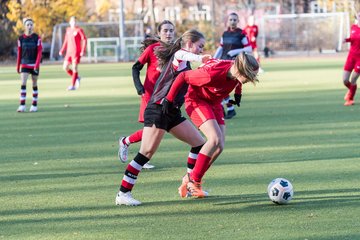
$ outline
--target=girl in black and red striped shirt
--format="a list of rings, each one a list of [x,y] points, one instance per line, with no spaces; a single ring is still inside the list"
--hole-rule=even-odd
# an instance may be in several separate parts
[[[37,112],[38,92],[38,87],[37,82],[39,74],[40,63],[42,55],[42,45],[41,38],[35,33],[33,33],[33,28],[34,24],[32,18],[24,18],[23,22],[25,30],[24,34],[18,38],[17,68],[17,72],[20,74],[21,78],[20,104],[16,112],[26,112],[26,106],[25,104],[26,100],[26,87],[28,76],[31,75],[32,79],[33,93],[33,97],[32,104],[30,108],[30,112]]]

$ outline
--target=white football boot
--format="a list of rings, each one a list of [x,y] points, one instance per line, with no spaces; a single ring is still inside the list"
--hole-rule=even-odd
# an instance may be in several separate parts
[[[136,206],[140,205],[141,203],[141,202],[133,198],[131,193],[130,191],[125,193],[119,191],[117,195],[116,194],[116,199],[115,201],[116,205]]]
[[[155,168],[155,166],[151,164],[147,163],[145,165],[144,163],[143,169],[151,169]]]
[[[69,85],[71,86],[68,86],[67,90],[69,91],[73,91],[76,90],[75,86]]]
[[[75,83],[75,89],[79,89],[80,85],[80,82],[81,78],[82,77],[78,76]]]
[[[29,111],[32,112],[37,112],[38,110],[37,106],[32,106],[34,105],[31,106]]]
[[[17,112],[25,112],[26,110],[26,106],[24,105],[20,105],[17,110]]]
[[[128,159],[128,151],[129,145],[123,143],[123,139],[125,139],[125,137],[120,137],[119,140],[119,144],[118,157],[121,162],[125,163]]]

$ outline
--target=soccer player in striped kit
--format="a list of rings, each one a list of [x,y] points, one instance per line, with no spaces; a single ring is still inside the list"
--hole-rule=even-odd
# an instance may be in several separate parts
[[[237,26],[239,22],[239,16],[235,13],[230,13],[227,22],[228,28],[223,34],[220,41],[220,45],[215,53],[214,58],[218,58],[227,60],[235,58],[239,53],[243,52],[247,52],[252,53],[252,48],[248,39],[245,32]],[[230,96],[225,96],[224,101],[227,107],[227,113],[225,116],[226,119],[230,119],[236,115],[235,109],[232,103],[234,101],[230,101]],[[241,100],[241,95],[235,95],[235,101],[240,98]]]
[[[23,23],[25,30],[23,35],[18,38],[17,67],[17,72],[20,74],[21,78],[20,105],[17,110],[17,112],[26,112],[26,90],[27,80],[30,74],[32,78],[33,95],[32,104],[30,108],[30,112],[38,112],[38,80],[40,65],[42,54],[42,42],[40,37],[35,33],[33,33],[34,21],[30,18],[24,18]]]
[[[81,77],[79,76],[78,69],[78,65],[82,56],[84,56],[86,48],[87,43],[87,39],[85,34],[82,28],[76,26],[76,19],[73,15],[69,21],[70,27],[67,28],[64,40],[63,45],[59,52],[59,54],[61,57],[66,50],[66,54],[64,60],[63,68],[66,73],[71,77],[71,85],[66,89],[70,91],[78,89],[80,85],[80,81]],[[72,66],[70,70],[70,65]]]
[[[259,68],[258,62],[252,55],[242,52],[233,60],[225,60],[213,59],[204,64],[197,69],[180,73],[177,77],[169,91],[164,102],[168,102],[163,109],[165,112],[169,111],[169,107],[183,85],[189,85],[187,94],[185,96],[185,108],[187,113],[191,120],[200,130],[206,136],[206,142],[199,152],[194,168],[192,172],[184,176],[179,192],[182,197],[185,197],[187,192],[190,192],[192,196],[199,197],[205,197],[201,184],[203,176],[223,150],[225,139],[225,125],[224,116],[221,103],[223,98],[236,88],[242,89],[242,85],[249,82],[254,84],[258,81],[257,76]]]
[[[350,37],[345,39],[344,38],[344,42],[350,42],[350,48],[344,68],[343,75],[343,82],[347,89],[344,99],[345,101],[344,106],[349,106],[354,105],[354,98],[356,93],[357,87],[357,80],[360,75],[360,12],[358,12],[356,17],[357,23],[352,25],[351,30]]]
[[[159,38],[149,38],[144,40],[141,50],[142,53],[132,68],[133,81],[138,94],[141,96],[140,108],[138,120],[140,123],[144,123],[144,112],[148,102],[153,92],[155,84],[157,80],[160,75],[160,70],[157,63],[157,58],[154,52],[156,48],[160,46],[159,40],[169,44],[173,42],[175,35],[175,29],[174,25],[171,21],[165,20],[159,24],[157,28]],[[121,137],[119,140],[119,146],[118,157],[121,162],[126,162],[128,158],[128,148],[132,143],[136,143],[141,141],[142,137],[143,127],[126,137]],[[140,76],[140,72],[143,68],[146,63],[147,67],[146,74],[144,84],[141,83]],[[150,169],[155,167],[148,163],[143,166],[144,169]]]
[[[155,85],[153,93],[144,113],[144,127],[140,150],[133,160],[128,164],[123,177],[119,191],[116,196],[115,203],[118,205],[126,205],[133,206],[140,205],[141,202],[133,198],[131,192],[141,171],[143,166],[149,161],[158,148],[165,133],[168,132],[180,140],[189,144],[193,148],[201,148],[205,141],[201,135],[181,113],[180,108],[184,101],[184,96],[187,90],[187,86],[184,86],[179,92],[174,101],[174,107],[167,114],[163,113],[161,100],[165,97],[175,78],[179,73],[190,69],[190,62],[194,61],[205,62],[212,57],[209,55],[199,55],[203,50],[205,42],[205,38],[203,34],[195,30],[188,30],[173,44],[163,44],[162,47],[156,50],[156,54],[159,59],[158,64],[162,71]]]

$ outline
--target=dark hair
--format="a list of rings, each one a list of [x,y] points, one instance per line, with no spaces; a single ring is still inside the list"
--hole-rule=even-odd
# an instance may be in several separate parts
[[[152,36],[154,37],[150,37],[142,41],[141,44],[142,45],[139,50],[140,50],[140,54],[142,54],[148,46],[158,42],[160,41],[160,38],[156,36]],[[158,34],[160,32],[163,25],[165,24],[169,24],[173,26],[175,25],[170,21],[168,20],[163,20],[157,27]]]
[[[233,12],[228,15],[230,16],[237,16],[235,17],[239,18],[238,14],[234,12]]]
[[[23,25],[25,25],[27,21],[29,21],[33,22],[33,20],[32,19],[27,17],[28,18],[24,18],[23,21]]]
[[[141,42],[141,46],[139,50],[140,50],[140,54],[142,54],[148,46],[149,46],[160,41],[160,39],[156,37],[150,37],[152,38],[147,38]]]
[[[159,33],[160,32],[163,25],[165,24],[169,24],[175,27],[173,23],[172,22],[168,20],[165,20],[161,22],[157,27],[157,32]]]
[[[172,44],[166,43],[162,41],[160,41],[161,45],[155,51],[155,55],[157,56],[158,60],[158,65],[161,69],[162,68],[169,62],[171,58],[175,53],[177,51],[181,49],[185,43],[189,42],[190,40],[193,44],[201,39],[205,39],[204,35],[200,32],[194,29],[186,31],[180,38],[179,38]]]

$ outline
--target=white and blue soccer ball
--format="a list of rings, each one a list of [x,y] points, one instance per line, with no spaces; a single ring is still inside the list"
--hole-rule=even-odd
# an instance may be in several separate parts
[[[293,197],[294,196],[293,187],[290,181],[284,178],[276,178],[269,183],[267,190],[268,195],[271,201],[277,204],[287,204]]]

